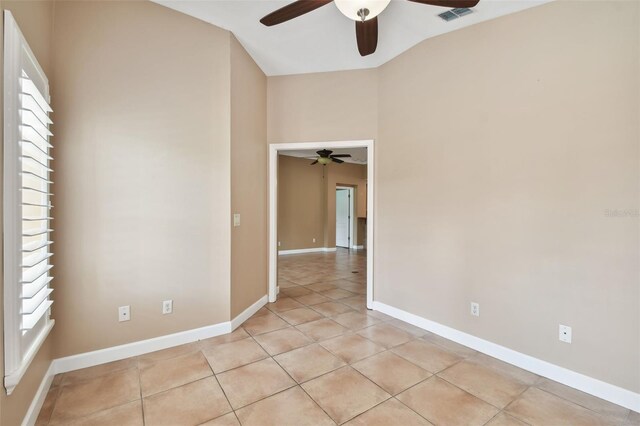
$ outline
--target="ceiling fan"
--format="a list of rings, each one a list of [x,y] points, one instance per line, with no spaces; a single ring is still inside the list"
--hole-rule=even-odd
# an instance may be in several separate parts
[[[361,56],[366,56],[375,52],[378,39],[378,26],[377,17],[389,4],[391,0],[298,0],[263,17],[260,22],[266,26],[277,25],[305,14],[334,1],[339,10],[347,17],[355,21],[357,45]],[[475,6],[480,0],[407,0],[412,2],[449,8],[470,8]]]
[[[352,156],[349,154],[338,154],[332,155],[332,150],[323,150],[317,151],[318,157],[310,164],[313,165],[319,163],[323,165],[326,165],[333,161],[334,162],[339,164],[345,162],[339,158],[348,158]]]

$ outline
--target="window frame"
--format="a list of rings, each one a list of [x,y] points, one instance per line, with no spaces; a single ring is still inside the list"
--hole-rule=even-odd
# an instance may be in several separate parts
[[[23,377],[54,325],[55,321],[50,318],[50,307],[35,325],[39,327],[25,331],[21,330],[22,322],[22,299],[23,225],[21,164],[20,131],[20,79],[24,69],[48,103],[50,103],[48,80],[10,12],[4,10],[4,76],[3,171],[3,229],[4,233],[3,252],[4,274],[4,364],[5,370],[4,385],[9,396]],[[45,228],[50,229],[50,219],[46,219]],[[50,240],[48,232],[46,239]],[[49,296],[44,300],[51,300]]]

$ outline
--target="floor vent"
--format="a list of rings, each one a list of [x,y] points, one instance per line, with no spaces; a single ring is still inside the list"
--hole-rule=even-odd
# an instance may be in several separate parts
[[[442,19],[447,22],[457,19],[460,17],[470,14],[473,11],[469,8],[455,8],[444,12],[437,15]]]

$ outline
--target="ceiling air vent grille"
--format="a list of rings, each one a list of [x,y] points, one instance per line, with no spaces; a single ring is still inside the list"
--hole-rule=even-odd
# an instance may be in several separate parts
[[[437,15],[442,19],[447,22],[454,20],[458,18],[469,14],[473,11],[469,8],[456,8],[439,14]]]

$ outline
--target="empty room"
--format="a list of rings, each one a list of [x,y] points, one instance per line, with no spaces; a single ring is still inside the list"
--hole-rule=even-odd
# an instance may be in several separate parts
[[[0,0],[2,45],[2,277],[0,425],[222,426],[381,425],[491,426],[640,425],[640,1],[625,0]]]

